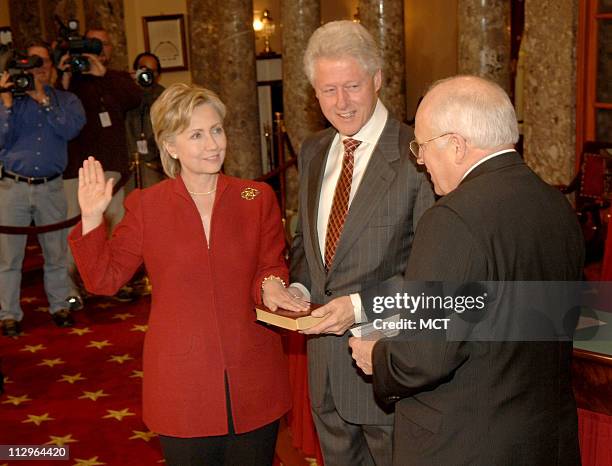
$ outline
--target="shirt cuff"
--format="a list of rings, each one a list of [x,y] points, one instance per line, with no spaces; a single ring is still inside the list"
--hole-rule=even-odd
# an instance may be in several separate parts
[[[358,293],[354,293],[349,295],[354,309],[355,323],[363,323],[368,321],[366,314],[363,312],[363,308],[360,295]]]
[[[311,294],[309,290],[302,284],[298,282],[294,282],[289,285],[291,288],[291,286],[296,288],[300,291],[301,291],[304,296],[304,298],[307,302],[311,300]]]

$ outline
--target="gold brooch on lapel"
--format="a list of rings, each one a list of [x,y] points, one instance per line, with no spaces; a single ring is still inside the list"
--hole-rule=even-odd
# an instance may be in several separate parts
[[[260,191],[254,188],[245,188],[241,193],[241,197],[244,199],[248,200],[252,200],[261,193],[260,192]]]

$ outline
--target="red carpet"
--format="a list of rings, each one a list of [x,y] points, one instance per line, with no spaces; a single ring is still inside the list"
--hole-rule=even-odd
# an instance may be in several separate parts
[[[75,313],[77,324],[74,329],[58,329],[52,322],[47,312],[42,286],[38,284],[22,291],[22,304],[25,314],[22,324],[25,335],[14,339],[0,336],[0,352],[5,380],[5,394],[0,397],[0,444],[68,445],[70,449],[70,461],[0,461],[0,466],[9,465],[73,464],[78,465],[153,465],[163,462],[158,440],[144,425],[141,419],[141,353],[148,312],[148,299],[144,298],[133,304],[118,304],[110,300],[95,298],[88,301],[85,310]]]
[[[132,466],[164,464],[158,440],[141,421],[141,359],[150,299],[145,297],[131,304],[118,303],[110,299],[98,297],[87,300],[85,309],[75,313],[76,325],[70,329],[60,329],[54,325],[47,311],[47,303],[42,286],[42,257],[36,240],[28,241],[28,249],[24,263],[22,306],[25,314],[22,324],[24,334],[17,338],[0,337],[0,360],[5,379],[5,393],[0,396],[0,445],[47,445],[69,446],[70,460],[59,461],[41,460],[0,461],[0,466],[59,464],[90,466],[105,465]],[[285,423],[281,423],[275,465],[293,466],[308,464],[292,446],[292,439]]]

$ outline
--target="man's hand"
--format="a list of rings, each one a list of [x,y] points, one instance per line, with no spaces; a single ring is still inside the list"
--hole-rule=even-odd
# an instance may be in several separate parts
[[[344,296],[335,299],[323,306],[312,311],[311,315],[314,317],[325,317],[325,319],[315,326],[303,331],[302,333],[309,334],[332,334],[341,335],[345,333],[347,329],[351,327],[355,322],[354,307],[349,296]]]
[[[63,90],[68,90],[71,80],[72,76],[72,72],[70,71],[70,67],[69,63],[71,56],[67,53],[61,57],[57,68],[62,71],[61,82]]]
[[[100,77],[104,76],[106,73],[106,68],[102,63],[97,55],[90,54],[88,53],[82,54],[89,59],[90,65],[90,70],[84,74],[88,74]]]
[[[368,335],[367,339],[353,337],[349,338],[349,346],[352,350],[352,356],[359,368],[367,375],[371,375],[373,371],[372,364],[372,356],[373,348],[376,343],[382,336],[382,334],[374,334]]]
[[[0,89],[8,89],[14,85],[14,83],[10,82],[10,76],[8,72],[4,71],[0,76]],[[10,92],[0,92],[0,97],[4,106],[4,107],[8,109],[12,107],[13,102],[12,93]]]
[[[262,286],[262,299],[265,306],[274,311],[279,307],[285,309],[297,312],[308,310],[310,304],[306,301],[305,301],[301,291],[294,287],[285,288],[281,281],[278,279],[272,278],[265,281]]]

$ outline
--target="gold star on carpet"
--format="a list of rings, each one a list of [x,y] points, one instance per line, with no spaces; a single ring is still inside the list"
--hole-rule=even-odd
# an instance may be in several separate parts
[[[81,399],[89,399],[94,401],[98,401],[96,400],[101,397],[109,396],[108,394],[104,393],[103,389],[101,389],[95,392],[87,391],[83,391],[83,395],[78,398]]]
[[[40,344],[36,345],[27,345],[19,351],[30,351],[31,353],[35,353],[38,351],[46,348],[44,345]]]
[[[56,365],[62,364],[66,363],[60,358],[56,358],[54,359],[43,359],[41,363],[38,364],[38,366],[45,366],[52,367]]]
[[[130,375],[130,378],[143,378],[143,371],[139,370],[133,370],[132,373],[132,375]]]
[[[37,425],[38,427],[43,422],[53,420],[55,419],[50,417],[49,416],[48,412],[44,414],[39,416],[33,415],[28,415],[28,419],[21,422],[24,423],[33,423]]]
[[[131,330],[132,331],[137,331],[146,332],[148,329],[148,325],[134,325]]]
[[[38,299],[34,297],[22,297],[21,300],[24,303],[31,303],[36,301]]]
[[[123,417],[130,416],[134,416],[135,414],[129,411],[129,407],[124,409],[119,411],[120,410],[107,410],[108,414],[102,417],[105,418],[113,418],[122,421]]]
[[[18,396],[12,396],[8,395],[6,400],[2,401],[2,404],[7,404],[11,403],[15,406],[17,406],[22,403],[27,401],[31,401],[27,394],[26,395]]]
[[[123,321],[131,317],[134,317],[134,315],[130,313],[124,313],[120,314],[116,314],[111,318],[116,319],[120,319]]]
[[[45,445],[56,445],[62,447],[66,445],[66,444],[73,443],[77,442],[77,440],[72,438],[72,434],[68,434],[68,435],[62,437],[58,436],[54,436],[52,435],[48,438],[52,439],[44,444]]]
[[[128,354],[123,354],[125,355],[114,355],[109,359],[106,361],[113,362],[117,362],[121,364],[122,364],[126,361],[134,359]]]
[[[101,349],[107,346],[111,346],[113,344],[106,340],[100,341],[96,341],[92,340],[87,346],[89,348],[94,348]]]
[[[13,381],[9,379],[11,378],[7,377],[9,376],[5,376],[4,379],[4,384],[13,383]]]
[[[39,312],[44,313],[48,312],[48,307],[40,306],[34,309],[35,312]]]
[[[62,378],[57,381],[62,382],[67,382],[71,384],[75,383],[77,381],[86,380],[86,378],[82,377],[80,372],[76,374],[71,376],[69,375],[62,375]]]
[[[103,303],[101,303],[96,305],[97,308],[103,308],[101,309],[113,307],[117,306],[113,303],[107,302]]]
[[[75,458],[76,463],[72,466],[95,466],[104,465],[107,463],[99,462],[98,461],[98,456],[96,456],[89,459],[81,459]]]
[[[149,442],[152,438],[157,436],[158,435],[150,431],[132,431],[135,435],[134,434],[131,438],[130,436],[129,439],[141,439],[147,442]]]
[[[75,334],[79,336],[81,336],[88,333],[92,333],[92,330],[88,327],[84,327],[86,328],[72,328],[70,332],[68,333],[73,334]]]

